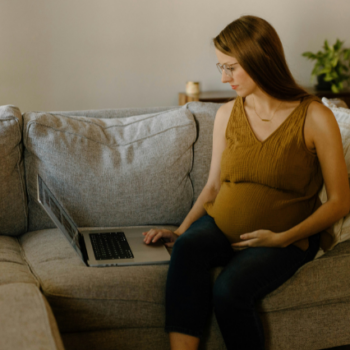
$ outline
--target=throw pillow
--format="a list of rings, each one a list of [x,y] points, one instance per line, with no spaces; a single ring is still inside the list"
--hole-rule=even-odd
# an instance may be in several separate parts
[[[330,108],[334,115],[338,123],[340,130],[342,139],[343,149],[349,177],[350,179],[350,109],[341,107],[339,108],[329,100],[323,96],[322,100],[323,104]],[[350,239],[350,213],[343,218],[339,220],[333,225],[328,230],[334,234],[337,238],[332,248],[338,243],[345,241]],[[324,203],[327,201],[327,194],[326,189],[324,184],[319,194],[321,202]]]
[[[63,206],[80,227],[119,226],[128,226],[162,224],[180,224],[191,208],[193,196],[193,190],[189,175],[193,160],[193,144],[196,138],[196,125],[191,112],[183,108],[177,108],[166,111],[122,118],[90,118],[82,116],[64,116],[57,113],[28,113],[24,115],[24,134],[26,179],[29,197],[29,230],[36,230],[55,226],[39,205],[36,198],[37,185],[35,176],[39,173]]]
[[[348,108],[348,107],[345,101],[341,99],[337,98],[333,99],[328,99],[324,97],[322,99],[323,104],[330,108]]]

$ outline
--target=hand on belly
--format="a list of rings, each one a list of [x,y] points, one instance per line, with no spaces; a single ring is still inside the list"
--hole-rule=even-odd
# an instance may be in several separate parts
[[[269,230],[258,230],[240,235],[241,242],[231,244],[232,248],[251,247],[257,247],[261,246],[266,247],[282,247],[283,243],[281,235],[277,233],[273,232]]]

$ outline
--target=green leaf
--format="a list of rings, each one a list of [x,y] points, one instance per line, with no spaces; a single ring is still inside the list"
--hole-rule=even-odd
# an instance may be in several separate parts
[[[332,84],[331,89],[334,93],[338,93],[339,91],[335,84]]]
[[[346,50],[344,52],[344,60],[348,60],[350,56],[350,49]]]
[[[334,80],[334,79],[330,74],[326,74],[326,77],[325,75],[324,80],[328,82]]]
[[[344,42],[343,42],[338,39],[337,38],[336,44],[335,42],[334,49],[335,51],[339,51],[342,46]]]
[[[327,60],[330,61],[334,58],[334,53],[335,52],[331,51],[327,54]]]
[[[324,45],[325,50],[328,51],[330,50],[330,48],[328,44],[328,42],[329,41],[325,40]]]
[[[334,71],[332,72],[331,72],[330,76],[335,80],[336,78],[337,80],[339,76],[338,72]]]
[[[317,75],[318,75],[318,68],[316,65],[313,69],[311,74],[312,76],[313,77]]]
[[[334,57],[331,62],[331,64],[333,67],[337,67],[336,66],[339,60],[339,57]]]
[[[348,68],[340,63],[333,69],[339,74],[343,74],[342,73],[344,69],[345,68],[343,67]]]
[[[310,52],[305,52],[301,55],[308,58],[309,59],[313,60],[317,59],[316,55]]]
[[[318,71],[318,75],[325,74],[327,74],[331,72],[331,68],[327,67],[328,68],[323,68],[322,70]]]

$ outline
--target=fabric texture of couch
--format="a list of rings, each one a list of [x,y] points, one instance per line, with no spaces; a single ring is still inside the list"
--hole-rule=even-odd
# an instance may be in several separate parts
[[[220,104],[192,102],[181,107],[51,112],[31,112],[23,114],[14,106],[0,106],[0,298],[2,327],[0,331],[0,348],[6,350],[28,349],[105,350],[147,349],[158,350],[169,349],[168,334],[164,331],[165,313],[164,305],[167,265],[92,268],[85,265],[36,201],[36,175],[41,175],[64,207],[81,227],[136,225],[180,224],[199,195],[207,180],[211,158],[213,122]],[[350,215],[329,228],[339,237],[337,243],[329,252],[320,250],[314,260],[301,267],[291,279],[257,303],[266,333],[266,350],[321,349],[350,344],[350,280],[349,276],[350,256]],[[226,349],[213,313],[207,325],[205,340],[200,344],[201,349],[215,350]],[[341,127],[345,157],[348,163],[348,146],[350,142],[350,116],[346,110],[340,112],[333,105],[332,109]],[[213,284],[222,267],[211,270]],[[319,193],[324,203],[327,199],[325,189]]]

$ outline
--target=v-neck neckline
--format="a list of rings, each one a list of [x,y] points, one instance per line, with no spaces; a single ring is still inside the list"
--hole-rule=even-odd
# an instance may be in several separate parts
[[[246,112],[244,108],[244,99],[242,96],[241,101],[241,106],[244,117],[245,120],[249,127],[252,134],[256,141],[260,143],[261,144],[263,144],[269,140],[273,135],[277,133],[277,132],[291,117],[299,107],[300,107],[304,100],[304,98],[300,101],[299,105],[294,109],[284,121],[280,124],[278,128],[273,131],[264,141],[259,140],[253,130],[246,114]]]

